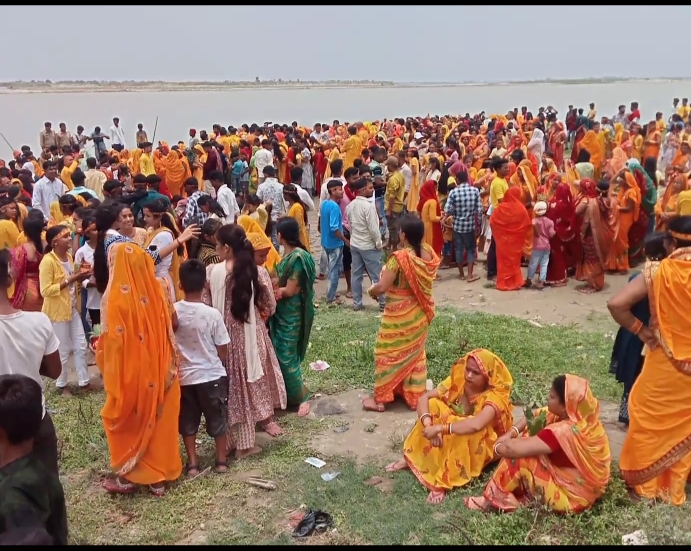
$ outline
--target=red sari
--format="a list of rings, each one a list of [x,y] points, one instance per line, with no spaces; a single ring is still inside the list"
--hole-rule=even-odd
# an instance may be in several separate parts
[[[320,194],[321,186],[323,182],[328,163],[327,157],[321,149],[317,149],[313,157],[314,170],[315,174],[315,179],[316,193],[318,197]]]
[[[548,146],[553,156],[553,159],[559,171],[563,170],[564,154],[565,147],[564,143],[566,135],[565,135],[563,123],[556,121],[550,129],[548,137]]]
[[[609,225],[609,208],[604,197],[598,197],[596,185],[594,181],[587,179],[581,181],[581,185],[584,195],[581,201],[586,201],[587,205],[583,218],[583,224],[581,231],[583,245],[581,257],[576,267],[576,280],[585,282],[594,291],[599,291],[604,288],[605,280],[605,268],[610,247],[614,239],[614,234]]]
[[[527,233],[531,225],[531,220],[524,205],[520,200],[521,190],[517,187],[511,187],[506,193],[503,200],[494,211],[490,218],[490,225],[496,246],[497,264],[497,280],[496,289],[501,290],[519,290],[523,285],[525,280],[521,270],[521,256]]]
[[[547,273],[546,284],[557,287],[567,285],[567,271],[569,267],[575,266],[576,259],[571,256],[571,242],[577,240],[580,244],[580,236],[577,231],[574,200],[573,202],[569,184],[563,183],[557,186],[555,194],[548,206],[547,217],[554,222],[555,234],[550,240],[550,256]]]

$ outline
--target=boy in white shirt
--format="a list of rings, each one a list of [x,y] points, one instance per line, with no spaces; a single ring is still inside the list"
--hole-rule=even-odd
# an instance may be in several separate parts
[[[228,472],[227,455],[227,405],[229,392],[227,374],[222,362],[227,356],[230,339],[222,315],[215,309],[204,304],[201,297],[206,281],[206,268],[200,260],[192,259],[182,263],[179,271],[180,285],[185,295],[185,299],[174,303],[179,325],[175,333],[180,355],[179,379],[181,390],[181,402],[179,418],[179,429],[188,457],[186,472],[192,478],[199,475],[200,471],[196,449],[196,437],[203,413],[207,432],[216,442],[215,469],[218,474]]]
[[[84,245],[77,250],[74,259],[75,265],[78,265],[80,270],[85,266],[92,268],[94,264],[94,254],[98,237],[98,233],[94,218],[89,217],[82,220],[82,234],[87,241]],[[86,307],[91,323],[92,328],[96,325],[100,325],[100,311],[102,295],[96,288],[95,280],[92,276],[83,281],[82,286],[87,290]]]

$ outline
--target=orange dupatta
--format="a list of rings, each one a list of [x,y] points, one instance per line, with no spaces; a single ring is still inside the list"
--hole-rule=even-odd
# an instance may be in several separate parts
[[[520,261],[527,231],[531,226],[531,220],[525,207],[520,200],[521,190],[517,187],[511,187],[506,193],[502,201],[490,216],[490,225],[496,245],[497,261],[497,290],[516,290],[521,288],[525,280],[521,271]]]
[[[111,466],[115,473],[132,483],[145,485],[175,480],[181,475],[182,467],[178,444],[178,421],[180,405],[180,389],[177,374],[179,362],[172,326],[168,295],[155,277],[153,260],[140,246],[127,243],[115,243],[109,249],[109,282],[101,303],[102,332],[98,341],[96,360],[103,377],[106,400],[101,414],[110,452]]]
[[[431,323],[435,315],[435,303],[432,294],[432,285],[435,278],[440,262],[440,258],[429,245],[423,243],[422,248],[432,255],[432,260],[427,261],[417,256],[409,249],[401,249],[393,252],[392,254],[395,258],[409,286],[411,291],[425,314],[429,323]]]
[[[600,141],[597,134],[593,130],[589,130],[578,144],[579,152],[582,148],[589,152],[590,156],[590,163],[594,166],[596,178],[597,181],[601,172],[604,153],[601,147]]]
[[[548,411],[545,430],[549,430],[556,438],[561,448],[581,476],[575,477],[564,469],[556,467],[549,461],[542,463],[550,473],[567,491],[592,503],[604,493],[610,478],[611,452],[607,435],[599,417],[600,410],[598,401],[592,394],[588,381],[578,376],[567,374],[565,388],[565,403],[568,419],[561,421]]]
[[[183,195],[183,187],[185,180],[191,176],[191,172],[188,164],[184,162],[180,153],[175,150],[171,150],[163,159],[165,167],[165,178],[168,189],[171,195]]]

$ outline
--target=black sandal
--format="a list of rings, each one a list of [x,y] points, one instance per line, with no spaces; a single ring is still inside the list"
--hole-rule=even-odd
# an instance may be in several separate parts
[[[193,479],[200,475],[201,473],[199,465],[192,465],[186,464],[185,469],[187,476]],[[190,475],[190,471],[196,471],[196,475]]]
[[[226,474],[228,471],[228,462],[226,461],[216,461],[215,464],[215,472],[218,474]],[[225,471],[219,471],[219,467],[225,467]]]

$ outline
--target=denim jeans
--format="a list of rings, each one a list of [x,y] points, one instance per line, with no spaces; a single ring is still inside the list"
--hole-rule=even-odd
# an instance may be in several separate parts
[[[327,294],[327,302],[331,302],[335,301],[342,265],[343,247],[339,247],[332,249],[324,249],[328,260],[328,270],[327,277],[328,281]]]
[[[85,335],[89,335],[91,332],[91,327],[89,323],[88,316],[88,311],[86,306],[87,302],[87,298],[88,294],[87,289],[83,288],[81,290],[81,311],[80,315],[82,322],[84,330]]]
[[[351,246],[352,260],[353,260],[352,277],[353,306],[356,308],[362,307],[362,283],[365,270],[366,270],[372,283],[375,284],[379,282],[382,265],[382,251],[377,249],[367,250],[362,250],[355,247]],[[379,300],[380,309],[385,306],[385,295],[380,295]]]
[[[543,283],[546,281],[548,264],[549,261],[550,251],[548,250],[541,251],[533,250],[530,257],[527,278],[528,280],[532,280],[536,273],[539,266],[539,280]]]
[[[324,276],[327,275],[328,271],[328,258],[325,250],[323,248],[321,251],[319,262],[319,274]]]
[[[387,232],[388,227],[386,218],[385,205],[385,196],[375,197],[375,203],[377,210],[379,216],[382,221],[382,224],[380,228],[382,239],[384,238]]]
[[[277,251],[279,251],[280,247],[279,243],[277,239],[277,221],[273,221],[270,238],[273,244]]]
[[[470,264],[474,262],[475,258],[476,241],[475,232],[474,230],[469,232],[459,232],[453,231],[455,250],[456,263],[461,265],[464,249],[467,253],[466,261]]]

